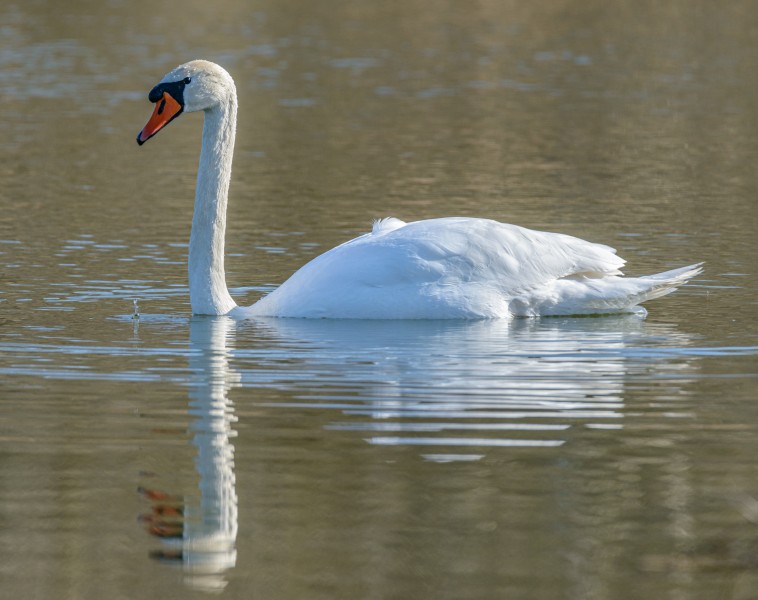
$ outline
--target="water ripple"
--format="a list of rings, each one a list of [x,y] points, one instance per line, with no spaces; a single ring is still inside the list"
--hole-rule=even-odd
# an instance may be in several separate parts
[[[160,382],[192,388],[198,385],[186,366],[201,357],[227,356],[226,374],[220,376],[238,398],[256,397],[253,406],[270,414],[317,412],[330,416],[323,429],[346,435],[374,434],[366,438],[372,445],[534,447],[559,446],[577,425],[589,430],[620,428],[628,421],[685,420],[694,417],[685,390],[688,382],[699,379],[697,361],[706,356],[745,356],[757,353],[755,347],[695,347],[691,338],[671,326],[649,325],[639,318],[530,320],[507,322],[431,322],[403,323],[278,320],[230,322],[222,338],[198,342],[197,336],[187,340],[187,318],[142,315],[138,321],[124,315],[111,321],[118,330],[134,327],[129,343],[67,339],[58,328],[38,326],[25,342],[11,337],[0,343],[0,376],[89,381]],[[659,381],[655,401],[639,405],[628,400],[644,394],[651,381]],[[190,331],[203,318],[189,320]]]

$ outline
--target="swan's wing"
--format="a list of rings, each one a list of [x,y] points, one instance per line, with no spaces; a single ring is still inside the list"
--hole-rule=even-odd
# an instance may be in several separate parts
[[[615,274],[624,263],[610,248],[561,234],[545,233],[483,219],[447,218],[422,221],[406,224],[394,219],[376,222],[372,232],[340,245],[309,262],[281,286],[254,306],[255,313],[283,316],[360,316],[364,313],[373,318],[437,318],[471,316],[504,316],[508,314],[507,300],[532,288],[561,278]]]
[[[604,245],[589,242],[568,235],[537,231],[484,219],[449,218],[415,222],[394,231],[385,238],[389,243],[412,247],[420,260],[441,264],[446,277],[464,282],[475,279],[496,282],[503,290],[515,290],[566,277],[600,277],[619,273],[625,261],[616,255],[614,249]]]

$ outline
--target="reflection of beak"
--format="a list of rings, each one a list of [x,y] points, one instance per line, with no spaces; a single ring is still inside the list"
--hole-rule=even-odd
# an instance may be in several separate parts
[[[162,99],[155,103],[155,108],[153,113],[148,122],[137,137],[137,143],[141,145],[158,132],[172,120],[181,114],[183,110],[183,106],[172,97],[168,92],[164,92]]]

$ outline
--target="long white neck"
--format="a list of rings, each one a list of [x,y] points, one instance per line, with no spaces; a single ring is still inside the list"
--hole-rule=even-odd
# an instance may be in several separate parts
[[[232,86],[227,102],[205,111],[202,145],[197,179],[195,203],[189,249],[189,282],[191,306],[194,314],[222,315],[237,307],[226,287],[224,264],[224,249],[227,203],[235,138],[237,111],[237,100],[235,91]]]

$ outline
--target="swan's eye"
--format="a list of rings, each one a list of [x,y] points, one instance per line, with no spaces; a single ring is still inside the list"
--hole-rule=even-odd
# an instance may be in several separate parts
[[[186,85],[190,84],[192,80],[191,77],[186,77],[183,79],[183,83]]]

